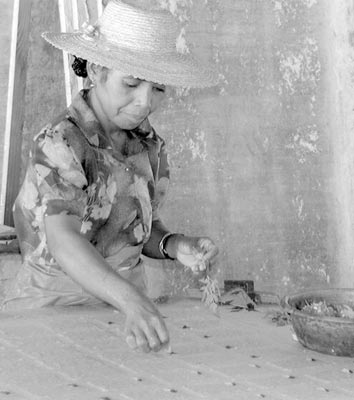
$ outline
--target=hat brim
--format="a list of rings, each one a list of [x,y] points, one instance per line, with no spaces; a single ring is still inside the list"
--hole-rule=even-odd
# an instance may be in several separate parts
[[[161,84],[180,87],[200,88],[213,86],[217,84],[218,76],[216,71],[212,68],[203,64],[195,59],[190,53],[185,54],[177,52],[160,54],[141,50],[135,50],[119,47],[99,37],[87,37],[87,35],[82,33],[63,33],[43,32],[42,37],[55,47],[96,64],[112,69],[116,69],[120,71],[141,79]]]

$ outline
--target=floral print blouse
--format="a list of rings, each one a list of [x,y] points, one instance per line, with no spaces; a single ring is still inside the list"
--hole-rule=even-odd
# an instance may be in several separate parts
[[[74,216],[81,222],[81,232],[99,251],[104,258],[118,253],[127,246],[137,246],[140,250],[150,237],[152,221],[158,219],[159,208],[163,202],[169,182],[169,171],[164,142],[155,132],[147,119],[134,131],[122,131],[126,136],[126,144],[123,152],[116,152],[112,138],[106,136],[101,126],[86,101],[88,92],[84,90],[77,95],[72,104],[56,121],[44,127],[35,138],[25,178],[14,206],[14,218],[23,260],[38,271],[50,274],[58,272],[62,269],[52,257],[48,249],[44,225],[44,217],[48,215],[66,214]]]

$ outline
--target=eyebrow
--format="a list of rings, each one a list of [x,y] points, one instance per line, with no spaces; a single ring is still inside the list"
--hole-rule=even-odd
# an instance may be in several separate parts
[[[128,80],[133,80],[141,82],[147,81],[146,80],[139,78],[135,77],[132,75],[127,75],[122,78],[123,80],[127,79]],[[162,88],[166,88],[166,85],[165,84],[161,84],[156,82],[152,82],[153,84],[154,85]]]
[[[128,76],[124,76],[123,79],[127,79],[134,80],[143,81],[142,79],[135,77],[131,75],[126,75]]]

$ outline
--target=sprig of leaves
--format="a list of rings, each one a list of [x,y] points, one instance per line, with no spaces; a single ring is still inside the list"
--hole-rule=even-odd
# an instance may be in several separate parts
[[[202,300],[205,304],[215,315],[219,316],[218,307],[221,295],[217,279],[212,279],[207,271],[206,277],[200,280],[203,285],[201,288],[202,294]]]
[[[201,288],[202,293],[202,297],[201,301],[216,315],[219,316],[218,309],[220,302],[221,295],[217,279],[212,279],[210,272],[209,263],[205,259],[203,255],[196,251],[194,255],[198,262],[192,267],[190,267],[194,274],[197,274],[204,270],[205,275],[203,279],[198,279],[202,284]]]

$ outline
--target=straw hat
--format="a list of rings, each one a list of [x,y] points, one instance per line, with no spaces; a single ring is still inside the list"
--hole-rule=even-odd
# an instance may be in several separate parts
[[[43,32],[42,37],[54,46],[71,54],[107,68],[115,69],[141,79],[167,85],[186,87],[206,87],[216,84],[217,74],[213,69],[200,62],[189,53],[184,54],[178,51],[176,46],[177,40],[181,32],[175,19],[168,11],[160,9],[147,9],[143,6],[136,7],[131,5],[132,1],[126,2],[119,0],[111,0],[107,5],[98,21],[93,25],[86,24],[81,30],[71,33],[63,33]]]

